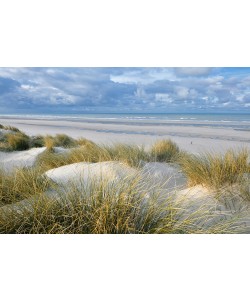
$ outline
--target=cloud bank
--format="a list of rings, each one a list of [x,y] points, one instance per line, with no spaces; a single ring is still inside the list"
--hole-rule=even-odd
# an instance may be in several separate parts
[[[248,112],[250,105],[250,68],[207,68],[202,68],[0,68],[0,113],[69,113],[132,112],[214,112]]]

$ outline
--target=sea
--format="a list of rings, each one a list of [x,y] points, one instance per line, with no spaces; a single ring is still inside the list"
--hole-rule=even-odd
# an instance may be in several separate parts
[[[93,114],[87,113],[89,114],[4,114],[0,115],[0,119],[27,119],[54,120],[65,120],[70,121],[96,123],[115,124],[120,123],[118,124],[151,125],[179,126],[198,126],[230,128],[237,130],[243,130],[250,131],[250,113],[103,113]]]

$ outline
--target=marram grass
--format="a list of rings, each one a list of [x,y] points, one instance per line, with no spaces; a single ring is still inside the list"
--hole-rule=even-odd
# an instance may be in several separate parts
[[[85,186],[77,187],[72,185],[63,190],[58,190],[51,196],[42,193],[36,200],[31,201],[29,206],[26,202],[19,202],[18,205],[10,205],[0,209],[0,233],[62,234],[147,234],[161,233],[165,234],[202,233],[237,233],[242,230],[237,225],[237,220],[233,218],[217,218],[214,222],[210,223],[206,220],[213,217],[213,213],[203,208],[198,209],[194,212],[187,215],[185,210],[171,197],[166,198],[164,202],[159,202],[154,193],[149,194],[140,188],[138,184],[138,179],[127,179],[120,182],[92,182]]]
[[[158,141],[154,144],[153,145],[151,149],[151,156],[153,157],[155,161],[164,162],[170,162],[175,161],[180,152],[180,150],[176,143],[175,143],[169,139],[165,139],[167,140],[160,140]]]
[[[52,136],[39,136],[29,137],[18,130],[8,127],[13,133],[1,134],[1,146],[5,151],[16,150],[23,150],[34,146],[47,148],[38,158],[34,167],[25,169],[18,169],[8,174],[3,171],[0,172],[0,233],[112,233],[231,233],[248,232],[248,228],[241,226],[239,220],[241,216],[233,213],[228,215],[201,206],[195,210],[185,208],[172,196],[167,195],[163,200],[162,193],[164,186],[153,187],[148,183],[140,181],[140,178],[129,178],[114,182],[105,182],[94,179],[86,185],[78,186],[70,185],[64,189],[58,187],[43,175],[46,170],[78,162],[88,162],[93,163],[105,161],[119,161],[138,169],[146,162],[154,161],[179,163],[188,180],[190,186],[200,184],[206,187],[220,189],[226,186],[241,186],[240,196],[246,203],[250,200],[249,182],[242,185],[243,178],[250,170],[247,150],[242,150],[238,152],[230,150],[224,155],[207,153],[200,155],[192,155],[182,152],[176,144],[170,140],[162,140],[155,143],[149,151],[134,145],[117,144],[109,145],[98,145],[86,139],[75,139],[63,134]],[[71,148],[64,152],[57,153],[55,147]],[[228,194],[222,200],[227,201]],[[0,126],[3,130],[7,127]]]
[[[45,170],[47,170],[58,167],[74,163],[83,162],[87,162],[94,163],[106,161],[120,161],[125,163],[130,166],[139,167],[142,162],[150,160],[150,156],[142,147],[122,144],[116,144],[109,146],[101,145],[97,145],[91,142],[86,141],[84,145],[79,147],[74,148],[64,153],[55,153],[51,147],[47,147],[47,151],[46,151],[39,156],[37,160],[37,165],[41,167]]]
[[[250,166],[248,160],[249,155],[247,150],[244,149],[239,151],[229,150],[223,155],[221,154],[217,154],[207,153],[199,155],[195,155],[189,154],[179,158],[179,162],[181,166],[182,170],[187,177],[190,186],[192,186],[200,184],[207,187],[214,188],[220,188],[226,185],[231,185],[239,181],[243,178],[244,174],[250,172]]]
[[[34,168],[27,169],[23,168],[24,169],[17,169],[11,173],[7,173],[0,169],[0,207],[8,204],[12,204],[30,197],[34,195],[39,195],[43,193],[48,189],[49,185],[49,179],[41,177],[41,172],[38,168],[34,169]]]

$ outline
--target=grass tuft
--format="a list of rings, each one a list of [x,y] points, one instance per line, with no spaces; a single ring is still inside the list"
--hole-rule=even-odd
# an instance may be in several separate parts
[[[44,192],[49,186],[49,180],[45,179],[40,176],[41,173],[39,169],[18,169],[11,173],[5,173],[2,169],[0,172],[0,206],[8,204],[12,204],[30,197],[34,195],[37,195]]]
[[[67,148],[74,147],[77,145],[76,141],[72,138],[65,134],[57,134],[54,138],[54,145],[58,147],[63,147]]]
[[[133,146],[121,144],[117,144],[110,146],[100,146],[87,141],[85,145],[71,150],[65,153],[54,153],[51,149],[47,147],[48,151],[46,151],[40,155],[37,160],[36,164],[42,167],[46,171],[50,169],[55,168],[69,164],[83,162],[88,162],[93,163],[107,161],[120,161],[125,163],[130,166],[136,167],[140,167],[143,161],[148,161],[150,158],[149,154],[142,148],[137,146]]]
[[[1,128],[6,130],[10,130],[11,131],[20,133],[21,132],[17,127],[9,126],[2,126]]]
[[[152,146],[151,151],[151,155],[154,159],[155,160],[161,162],[170,162],[175,161],[180,152],[179,148],[176,143],[175,143],[169,139],[167,140],[162,140],[158,141]]]
[[[45,145],[44,136],[40,135],[36,135],[38,136],[32,136],[30,139],[30,147],[35,147],[37,148],[46,146]]]
[[[199,184],[207,187],[214,188],[219,188],[225,185],[231,185],[237,182],[242,179],[243,175],[250,172],[250,166],[248,162],[248,151],[244,149],[238,152],[231,150],[227,151],[225,155],[217,154],[206,153],[201,155],[186,155],[179,159],[180,164],[183,171],[187,177],[190,187]]]
[[[53,151],[53,150],[55,146],[55,142],[52,136],[48,135],[44,137],[44,142],[45,146],[49,152]]]
[[[216,219],[213,223],[209,224],[207,222],[208,217],[212,217],[210,213],[202,209],[187,216],[183,210],[174,202],[172,198],[167,198],[164,203],[159,203],[153,193],[147,195],[143,190],[138,188],[137,180],[126,179],[121,182],[117,182],[114,184],[102,182],[97,183],[93,182],[87,186],[78,187],[74,186],[70,186],[65,190],[58,191],[56,196],[52,196],[42,195],[29,206],[21,203],[17,206],[9,206],[8,209],[0,210],[0,233],[39,233],[43,234],[47,233],[106,234],[114,234],[171,233],[232,233],[238,230],[234,221],[230,220]]]
[[[17,151],[26,150],[30,148],[29,139],[30,138],[26,135],[20,132],[18,132],[14,134],[6,134],[7,146],[8,149],[13,151]]]

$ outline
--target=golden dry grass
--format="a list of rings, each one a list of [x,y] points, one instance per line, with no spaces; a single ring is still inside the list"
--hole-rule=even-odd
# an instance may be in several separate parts
[[[89,162],[93,163],[105,161],[120,161],[134,167],[139,167],[143,161],[149,161],[150,157],[148,153],[141,147],[122,144],[117,144],[110,146],[106,146],[104,145],[100,146],[88,141],[83,146],[72,149],[65,153],[55,153],[51,150],[54,148],[47,148],[48,150],[39,156],[37,160],[37,165],[42,167],[45,171],[54,168],[69,164],[81,162]]]
[[[148,233],[152,234],[157,233],[173,234],[188,233],[236,233],[242,231],[237,225],[237,220],[233,218],[216,218],[214,222],[209,224],[208,219],[213,217],[211,212],[201,208],[194,212],[187,215],[185,210],[169,196],[165,201],[160,203],[156,197],[157,193],[152,193],[148,194],[146,190],[139,188],[137,179],[127,179],[122,181],[114,183],[100,182],[91,182],[86,186],[77,187],[72,185],[63,190],[59,190],[52,196],[42,194],[27,206],[27,203],[20,202],[18,206],[8,206],[4,209],[0,209],[0,233],[32,233],[53,234],[57,233],[98,234],[137,234]]]
[[[151,150],[151,154],[155,161],[164,162],[170,162],[175,161],[180,152],[180,150],[176,143],[175,143],[169,139],[167,140],[162,140],[158,141],[152,146]]]
[[[44,141],[45,147],[46,147],[48,151],[52,151],[55,146],[55,143],[53,137],[49,135],[48,135],[44,137]]]
[[[94,179],[86,185],[79,187],[71,185],[60,189],[54,185],[42,174],[47,170],[69,164],[79,162],[120,161],[138,169],[146,161],[179,162],[183,171],[188,179],[189,185],[201,184],[207,187],[219,189],[227,185],[239,184],[250,169],[248,161],[248,152],[244,150],[237,152],[230,150],[224,155],[206,153],[202,155],[192,155],[182,152],[175,143],[170,140],[164,140],[156,142],[148,153],[143,147],[122,144],[106,145],[98,145],[86,139],[75,140],[65,135],[28,137],[21,132],[16,131],[6,135],[1,142],[10,150],[23,150],[28,147],[45,145],[48,149],[39,156],[33,168],[16,170],[11,174],[0,171],[0,233],[134,233],[236,233],[249,230],[238,226],[238,215],[219,216],[214,212],[201,207],[195,211],[188,212],[172,197],[167,196],[163,201],[159,201],[163,186],[156,187],[139,184],[139,178],[127,178],[116,183],[99,181]],[[245,200],[250,201],[249,182],[245,182],[245,186],[241,185],[240,196]],[[68,148],[73,148],[61,153],[54,151],[57,146]]]
[[[25,199],[30,197],[34,195],[38,195],[42,193],[48,189],[49,185],[49,179],[41,177],[41,171],[38,169],[28,169],[22,168],[24,169],[17,169],[11,173],[7,173],[0,169],[0,206],[17,202]]]
[[[231,185],[237,182],[242,179],[243,175],[250,172],[250,166],[248,162],[248,151],[244,149],[239,151],[228,150],[224,155],[218,154],[207,153],[199,155],[187,155],[180,157],[179,162],[181,166],[182,170],[187,177],[190,186],[192,186],[200,184],[207,187],[215,188],[219,188],[225,185]]]

